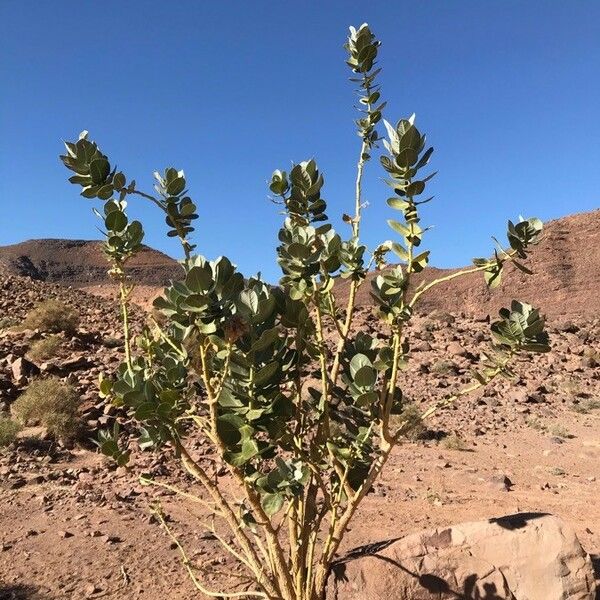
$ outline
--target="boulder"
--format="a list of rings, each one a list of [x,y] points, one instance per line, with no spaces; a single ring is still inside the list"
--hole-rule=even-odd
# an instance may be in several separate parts
[[[13,380],[17,385],[25,385],[28,377],[39,373],[39,369],[34,364],[23,357],[19,357],[10,364],[12,372]]]
[[[591,560],[582,548],[573,530],[554,515],[534,513],[524,513],[504,517],[424,531],[401,538],[357,549],[335,563],[329,580],[327,600],[587,600],[595,600],[595,584]]]

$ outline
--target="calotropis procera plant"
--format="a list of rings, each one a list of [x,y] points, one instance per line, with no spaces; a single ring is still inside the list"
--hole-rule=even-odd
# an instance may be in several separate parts
[[[437,279],[427,276],[415,287],[412,276],[428,268],[429,252],[420,248],[427,229],[420,226],[420,211],[431,174],[425,174],[432,152],[411,116],[394,125],[384,121],[376,61],[380,44],[366,24],[351,30],[345,47],[358,91],[360,115],[356,122],[360,142],[353,215],[343,215],[350,231],[345,239],[333,230],[326,213],[323,176],[313,159],[273,173],[269,188],[285,214],[276,255],[283,275],[277,288],[256,277],[244,278],[225,256],[212,261],[195,254],[190,238],[197,215],[183,171],[172,168],[156,174],[155,193],[143,192],[111,163],[84,131],[77,142],[67,143],[63,162],[74,174],[69,181],[80,186],[84,197],[104,201],[105,252],[120,288],[120,302],[125,330],[125,361],[113,378],[100,380],[101,393],[139,422],[141,448],[167,447],[197,481],[199,490],[181,490],[169,484],[144,478],[144,483],[165,486],[203,505],[215,537],[244,570],[227,591],[206,589],[207,566],[193,564],[177,540],[186,567],[197,589],[207,596],[303,600],[323,600],[329,571],[352,517],[382,471],[392,451],[415,424],[500,376],[512,378],[512,360],[521,353],[548,351],[543,317],[528,304],[514,301],[491,326],[491,340],[471,384],[441,398],[417,414],[408,408],[399,385],[399,373],[410,359],[410,321],[419,301],[429,290],[468,273],[481,272],[490,288],[498,284],[506,262],[530,272],[521,262],[543,233],[540,221],[532,218],[508,225],[508,245],[498,245],[492,257],[474,259],[474,266]],[[153,321],[133,345],[127,320],[131,283],[127,275],[127,261],[141,249],[144,228],[126,215],[127,199],[137,196],[153,203],[165,214],[169,236],[178,238],[183,248],[183,280],[172,283],[154,303],[161,316]],[[388,221],[395,238],[370,251],[360,242],[363,169],[382,140],[385,152],[380,160],[394,195],[386,201],[398,216]],[[371,293],[387,336],[376,338],[353,327],[356,295],[373,263],[381,270],[372,280]],[[99,446],[123,465],[129,454],[120,449],[118,430],[100,433]],[[201,438],[214,450],[210,462],[193,454],[191,444]],[[342,277],[349,289],[347,306],[340,308],[334,283]],[[227,479],[213,477],[215,466],[230,471]],[[396,265],[385,267],[388,252],[394,253]],[[386,138],[380,139],[380,122],[385,124]],[[160,523],[174,536],[159,510]],[[328,324],[335,335],[326,336]]]

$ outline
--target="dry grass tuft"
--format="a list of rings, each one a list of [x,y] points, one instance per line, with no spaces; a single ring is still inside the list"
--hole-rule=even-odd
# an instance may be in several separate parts
[[[70,441],[76,437],[79,427],[79,420],[77,411],[79,402],[79,395],[73,387],[63,383],[56,378],[34,380],[26,390],[15,402],[12,408],[14,416],[24,425],[37,424],[44,426],[52,437],[65,441]]]
[[[53,335],[37,340],[32,344],[27,353],[28,357],[35,363],[44,361],[49,359],[55,357],[62,343],[61,337],[57,335]]]
[[[8,446],[16,439],[17,435],[21,428],[20,424],[6,416],[0,416],[0,447]]]
[[[52,299],[43,302],[38,305],[29,312],[21,326],[26,329],[38,329],[45,332],[57,333],[62,331],[69,334],[75,333],[79,323],[79,316],[73,308],[58,300]]]

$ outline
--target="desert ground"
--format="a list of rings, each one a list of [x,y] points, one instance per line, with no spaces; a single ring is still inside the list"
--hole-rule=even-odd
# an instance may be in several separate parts
[[[149,474],[158,481],[188,489],[194,483],[169,460],[169,449],[156,453],[134,450],[130,467],[119,467],[98,453],[90,438],[122,416],[97,395],[98,374],[111,372],[122,359],[123,345],[118,313],[96,243],[40,240],[0,249],[0,408],[7,411],[34,378],[56,376],[74,385],[82,398],[79,410],[86,432],[71,449],[50,441],[39,428],[24,428],[16,442],[0,451],[0,599],[50,600],[92,598],[189,599],[196,593],[184,570],[176,547],[151,512],[158,501],[194,561],[227,570],[235,567],[219,553],[217,543],[201,524],[206,515],[168,490],[140,485],[139,473]],[[552,513],[571,525],[600,572],[600,254],[600,210],[552,222],[531,266],[538,275],[529,282],[514,273],[519,285],[511,287],[524,299],[540,305],[547,315],[552,352],[519,362],[516,382],[498,381],[480,393],[442,411],[396,449],[386,470],[363,504],[342,549],[342,554],[359,545],[398,537],[426,528],[523,512]],[[467,278],[444,292],[431,297],[411,323],[411,359],[402,384],[405,395],[418,406],[427,406],[442,394],[469,381],[469,374],[489,338],[487,321],[507,299],[507,291],[488,292],[481,281]],[[56,355],[42,362],[28,356],[34,341],[47,337],[46,332],[18,327],[31,309],[51,297],[77,309],[80,319],[76,333],[62,335]],[[142,325],[151,299],[178,269],[176,262],[150,250],[134,267],[142,283],[135,294],[134,326]],[[367,295],[363,295],[356,323],[357,330],[377,331],[378,326]],[[194,455],[212,465],[209,448],[196,440]],[[588,250],[582,254],[575,246],[576,239],[588,239]]]

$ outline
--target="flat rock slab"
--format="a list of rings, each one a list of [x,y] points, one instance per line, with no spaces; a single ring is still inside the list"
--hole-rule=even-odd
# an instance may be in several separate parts
[[[336,563],[329,581],[327,600],[592,600],[596,598],[593,568],[590,558],[582,548],[573,530],[554,515],[535,513],[524,513],[484,521],[472,522],[420,532],[403,538],[359,548]]]

